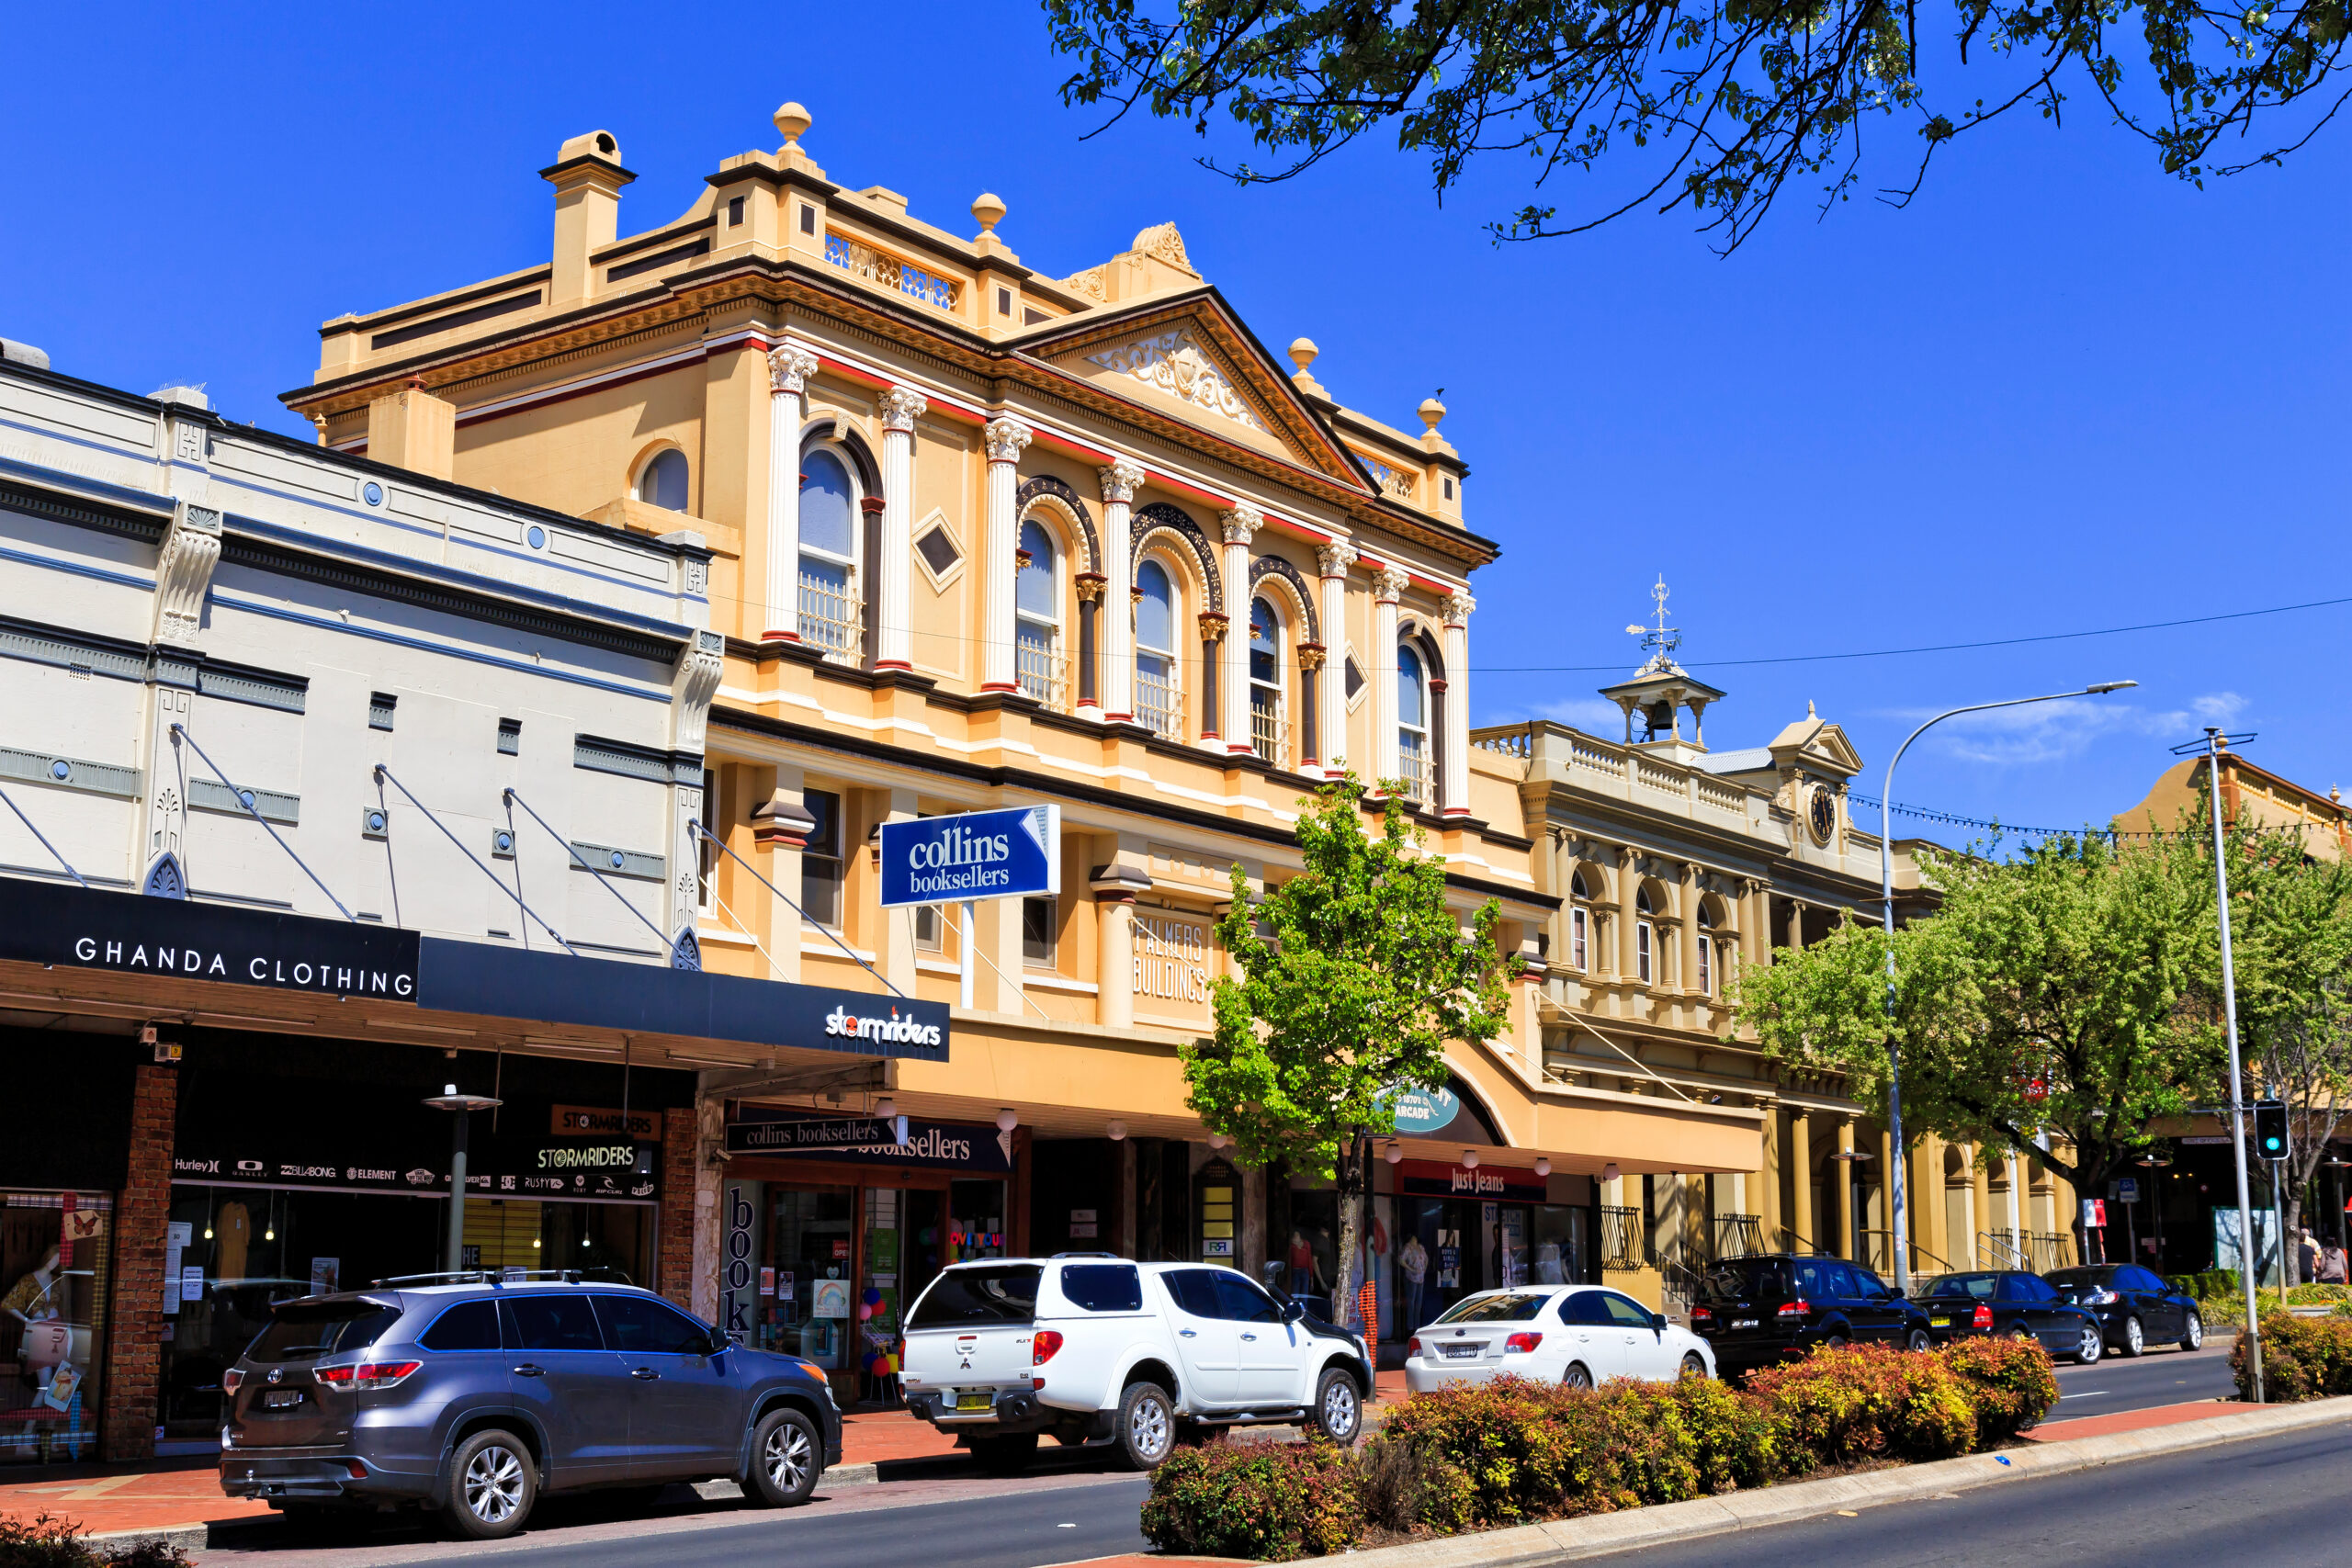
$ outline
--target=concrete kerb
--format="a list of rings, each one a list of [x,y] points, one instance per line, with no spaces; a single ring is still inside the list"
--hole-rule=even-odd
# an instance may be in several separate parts
[[[1640,1548],[1820,1517],[1833,1512],[1948,1495],[1989,1484],[2069,1472],[2211,1445],[2352,1421],[2352,1396],[2261,1408],[2190,1422],[2039,1445],[1608,1514],[1427,1540],[1346,1554],[1347,1568],[1510,1568],[1513,1565],[1564,1562]]]

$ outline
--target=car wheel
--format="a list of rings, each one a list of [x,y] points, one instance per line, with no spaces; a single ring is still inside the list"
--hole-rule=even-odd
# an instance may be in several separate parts
[[[1037,1435],[1033,1433],[1015,1436],[971,1438],[970,1450],[982,1468],[994,1474],[1006,1475],[1017,1474],[1026,1470],[1034,1461],[1037,1447]]]
[[[2104,1351],[2103,1334],[2098,1324],[2087,1324],[2081,1328],[2075,1359],[2078,1364],[2090,1365],[2099,1360]]]
[[[1709,1376],[1705,1360],[1698,1352],[1689,1352],[1682,1358],[1678,1375],[1684,1379],[1694,1378],[1705,1382]]]
[[[1572,1389],[1589,1390],[1594,1386],[1592,1375],[1588,1368],[1580,1361],[1568,1365],[1563,1379],[1564,1386]]]
[[[1912,1352],[1925,1352],[1933,1349],[1933,1339],[1928,1330],[1914,1328],[1909,1333],[1906,1338],[1906,1348]]]
[[[2200,1349],[2204,1335],[2200,1314],[2192,1309],[2187,1314],[2184,1336],[2180,1342],[2180,1348],[2186,1351],[2193,1352]]]
[[[1824,1348],[1834,1349],[1845,1348],[1850,1342],[1849,1336],[1841,1329],[1829,1332],[1821,1342]]]
[[[771,1410],[753,1429],[752,1464],[744,1494],[763,1506],[793,1506],[806,1503],[818,1483],[822,1470],[822,1443],[811,1418],[797,1410],[787,1407]]]
[[[516,1436],[500,1428],[477,1433],[458,1445],[450,1461],[449,1495],[443,1512],[456,1533],[469,1540],[494,1540],[511,1535],[523,1527],[535,1504],[537,1485],[536,1468],[527,1450]]]
[[[2020,1341],[2030,1343],[2038,1343],[2038,1337],[2025,1323],[2020,1322],[2012,1325],[2009,1331],[2009,1337]]]
[[[1362,1393],[1351,1374],[1337,1367],[1328,1368],[1317,1380],[1315,1402],[1307,1413],[1305,1427],[1308,1433],[1327,1438],[1342,1448],[1352,1447],[1362,1431]]]
[[[1147,1472],[1156,1470],[1174,1447],[1176,1424],[1172,1403],[1167,1392],[1155,1382],[1130,1383],[1123,1392],[1116,1415],[1115,1436],[1120,1459],[1126,1469]]]
[[[2127,1316],[2122,1331],[2120,1351],[2127,1358],[2137,1358],[2143,1354],[2145,1348],[2143,1325],[2137,1315]]]

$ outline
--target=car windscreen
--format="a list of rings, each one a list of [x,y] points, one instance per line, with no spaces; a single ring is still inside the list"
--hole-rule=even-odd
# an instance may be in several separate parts
[[[292,1303],[280,1306],[245,1351],[248,1360],[268,1363],[308,1362],[345,1350],[356,1351],[373,1344],[402,1316],[400,1309],[363,1299],[319,1303]]]
[[[1981,1301],[1993,1300],[1998,1277],[1991,1274],[1947,1276],[1937,1280],[1929,1293],[1930,1298],[1964,1297]]]
[[[1778,1259],[1724,1259],[1707,1269],[1703,1282],[1707,1295],[1719,1299],[1777,1299],[1787,1294],[1787,1269]]]
[[[1457,1303],[1434,1321],[1441,1324],[1531,1321],[1550,1298],[1549,1292],[1504,1292],[1497,1294],[1475,1297]]]
[[[907,1322],[910,1330],[1009,1324],[1028,1324],[1033,1320],[1042,1269],[1036,1264],[1009,1264],[951,1269],[942,1273],[920,1300]]]
[[[2106,1288],[2113,1273],[2112,1267],[2093,1266],[2074,1268],[2052,1271],[2044,1277],[2051,1285],[2063,1292],[2075,1292]]]

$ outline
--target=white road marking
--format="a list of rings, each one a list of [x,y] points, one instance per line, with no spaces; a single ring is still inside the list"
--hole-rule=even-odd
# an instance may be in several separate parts
[[[2085,1391],[2080,1393],[2062,1395],[2061,1400],[2100,1396],[2111,1391]]]

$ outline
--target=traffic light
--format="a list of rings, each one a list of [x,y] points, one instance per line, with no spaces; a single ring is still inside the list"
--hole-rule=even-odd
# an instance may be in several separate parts
[[[2288,1154],[2288,1125],[2286,1107],[2280,1100],[2261,1100],[2254,1105],[2256,1154],[2261,1159],[2283,1159]]]

